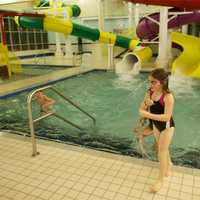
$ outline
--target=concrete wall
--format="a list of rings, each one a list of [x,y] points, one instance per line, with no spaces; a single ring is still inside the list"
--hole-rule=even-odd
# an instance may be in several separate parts
[[[19,11],[26,11],[30,10],[31,11],[33,7],[33,0],[1,0],[0,3],[0,9],[10,10]]]
[[[104,11],[105,17],[122,16],[127,16],[128,14],[128,4],[125,2],[121,0],[104,0]],[[98,1],[96,0],[63,0],[68,4],[76,4],[80,6],[82,11],[81,16],[82,17],[97,17],[98,12],[97,11],[98,5]],[[141,11],[144,12],[147,8],[149,13],[153,12],[159,8],[154,6],[149,6],[141,5]]]

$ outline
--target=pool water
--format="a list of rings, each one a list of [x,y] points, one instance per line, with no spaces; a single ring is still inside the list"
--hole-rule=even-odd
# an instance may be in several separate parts
[[[51,91],[44,92],[56,100],[56,104],[53,109],[60,115],[80,126],[82,130],[77,129],[54,117],[46,119],[36,124],[36,133],[40,136],[68,143],[73,143],[99,149],[132,156],[143,157],[137,143],[135,136],[132,130],[138,119],[138,109],[141,102],[148,87],[147,82],[147,74],[141,74],[135,78],[128,75],[118,76],[116,74],[109,72],[96,71],[96,72],[89,73],[77,76],[56,84],[54,87],[93,116],[96,120],[96,126],[93,125],[92,120]],[[175,164],[200,168],[200,127],[199,123],[200,113],[200,80],[185,78],[180,78],[172,76],[170,79],[170,87],[175,97],[175,103],[174,118],[176,125],[176,130],[171,147],[172,151],[172,157]],[[26,100],[26,94],[22,94],[12,98],[0,101],[1,108],[0,119],[0,129],[13,130],[21,132],[29,132]],[[153,137],[148,137],[145,142],[147,151],[148,149],[149,158],[155,160],[156,158],[155,153],[152,148],[153,141]],[[36,102],[33,103],[34,118],[39,115],[39,108]]]

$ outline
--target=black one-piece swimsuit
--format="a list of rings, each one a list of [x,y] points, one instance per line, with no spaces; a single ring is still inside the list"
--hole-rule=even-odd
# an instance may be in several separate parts
[[[150,119],[150,126],[153,130],[153,124],[160,132],[162,131],[169,127],[175,127],[175,124],[173,119],[172,116],[169,122],[168,122],[153,120]],[[160,99],[158,101],[154,101],[154,104],[150,106],[150,112],[153,114],[164,114],[164,105],[163,101],[164,95],[162,95]]]

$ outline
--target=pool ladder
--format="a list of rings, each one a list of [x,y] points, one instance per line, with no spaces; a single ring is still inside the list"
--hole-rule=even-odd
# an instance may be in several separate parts
[[[65,100],[66,101],[75,107],[90,118],[93,122],[94,126],[96,124],[96,120],[94,117],[84,110],[83,109],[61,93],[56,89],[51,86],[46,86],[35,90],[29,94],[27,98],[28,114],[30,131],[31,135],[32,149],[32,156],[40,155],[39,154],[39,152],[37,150],[36,138],[35,133],[34,124],[39,121],[50,116],[53,116],[59,119],[64,121],[65,123],[69,124],[74,127],[80,130],[84,130],[80,126],[61,116],[59,115],[55,112],[51,112],[45,113],[39,117],[35,119],[33,119],[32,110],[32,103],[35,93],[45,90],[50,89]]]

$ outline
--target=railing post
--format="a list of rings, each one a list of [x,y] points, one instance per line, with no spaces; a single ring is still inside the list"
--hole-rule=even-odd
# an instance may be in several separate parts
[[[29,124],[31,136],[32,148],[32,156],[40,155],[39,154],[39,152],[37,152],[37,147],[35,133],[32,114],[32,102],[31,104],[33,94],[32,94],[30,95],[29,95],[27,100],[28,106],[28,112]]]
[[[35,133],[34,126],[34,122],[32,114],[32,99],[35,93],[37,92],[51,87],[52,86],[47,86],[39,89],[37,89],[28,95],[27,102],[28,112],[29,124],[31,136],[32,148],[32,155],[33,157],[40,154],[37,150],[37,146]]]

